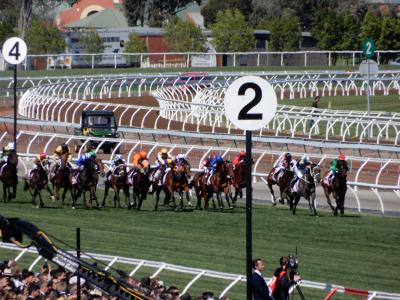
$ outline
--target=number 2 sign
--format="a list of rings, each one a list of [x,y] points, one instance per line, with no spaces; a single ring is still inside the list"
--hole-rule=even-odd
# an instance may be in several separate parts
[[[24,61],[25,58],[27,54],[27,47],[25,42],[21,39],[17,37],[14,37],[7,39],[3,45],[2,50],[2,54],[5,60],[9,63],[14,65],[19,64]]]
[[[274,117],[277,106],[277,98],[274,90],[270,83],[260,77],[254,76],[245,76],[235,80],[226,90],[224,99],[225,111],[227,118],[236,126],[244,130],[256,130],[263,127]]]

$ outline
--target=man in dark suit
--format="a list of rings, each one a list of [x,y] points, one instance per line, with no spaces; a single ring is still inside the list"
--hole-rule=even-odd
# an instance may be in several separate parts
[[[258,258],[254,260],[253,261],[253,267],[254,271],[251,277],[251,286],[252,296],[253,300],[273,300],[273,299],[269,294],[269,290],[267,285],[262,275],[262,273],[264,270],[264,263],[262,259]]]

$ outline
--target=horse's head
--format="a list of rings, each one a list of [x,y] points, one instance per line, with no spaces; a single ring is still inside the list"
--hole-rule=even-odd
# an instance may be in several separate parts
[[[232,178],[234,178],[234,167],[232,163],[231,162],[227,162],[224,167],[227,175],[228,175]]]
[[[8,155],[8,162],[14,165],[17,165],[18,163],[18,156],[16,152],[14,151],[10,151],[10,153]]]
[[[51,167],[51,163],[49,159],[45,159],[42,161],[41,162],[40,166],[41,165],[43,169],[46,173],[47,175],[50,171]]]
[[[347,173],[349,169],[347,163],[347,161],[343,160],[339,160],[337,165],[338,173],[339,174],[344,177],[347,177]]]
[[[314,181],[319,183],[321,180],[321,173],[320,175],[321,170],[319,165],[314,164],[310,164],[310,173],[314,179]]]
[[[142,160],[141,163],[142,168],[145,174],[147,174],[149,170],[150,165],[148,160],[146,159],[144,160]]]
[[[97,168],[97,172],[103,177],[105,174],[105,168],[104,164],[101,159],[97,158],[94,161],[95,164]]]
[[[126,169],[126,165],[124,164],[119,164],[117,168],[118,176],[121,178],[125,177],[125,176],[127,173]]]
[[[182,165],[184,169],[183,171],[188,179],[190,179],[191,175],[191,168],[189,162],[186,161],[182,163]]]

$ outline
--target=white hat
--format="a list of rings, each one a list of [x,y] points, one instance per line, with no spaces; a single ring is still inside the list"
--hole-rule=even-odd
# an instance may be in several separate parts
[[[71,285],[77,284],[77,276],[74,276],[70,278],[69,283]],[[80,278],[80,285],[83,286],[81,285],[85,284],[85,280],[84,278]]]
[[[9,149],[10,150],[15,150],[15,147],[13,142],[9,142],[7,146]]]

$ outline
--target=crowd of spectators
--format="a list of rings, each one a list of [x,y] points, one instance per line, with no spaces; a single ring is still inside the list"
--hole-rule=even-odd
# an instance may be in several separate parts
[[[61,267],[51,269],[50,265],[44,264],[39,273],[35,273],[26,269],[21,270],[17,262],[11,260],[0,263],[0,300],[76,300],[78,288],[77,283],[77,276]],[[152,278],[146,277],[139,280],[126,275],[123,279],[128,286],[155,300],[215,300],[213,292],[204,292],[200,297],[193,297],[186,293],[181,295],[178,288],[174,286],[167,286],[157,277]],[[80,278],[81,300],[118,300],[118,297],[111,297],[100,289]],[[226,296],[219,300],[229,300]]]

